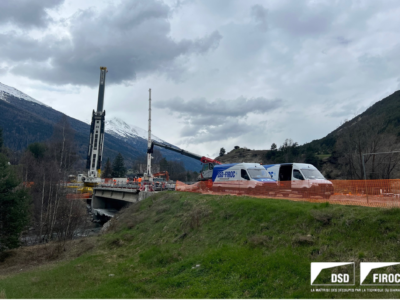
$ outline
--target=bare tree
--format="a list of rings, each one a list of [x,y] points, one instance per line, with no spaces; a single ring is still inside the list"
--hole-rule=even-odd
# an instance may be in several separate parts
[[[67,199],[67,195],[70,191],[67,187],[67,179],[69,174],[73,173],[75,164],[77,160],[75,144],[73,139],[74,133],[70,126],[66,117],[63,117],[58,124],[55,125],[52,138],[42,147],[37,146],[28,148],[21,160],[22,165],[21,174],[26,182],[35,182],[31,188],[32,204],[32,218],[31,222],[36,231],[36,241],[41,243],[53,240],[65,241],[71,238],[78,227],[84,226],[86,219],[86,206],[78,200],[71,200]]]
[[[389,152],[394,151],[396,138],[395,136],[387,133],[383,133],[386,124],[384,120],[374,119],[362,122],[357,121],[340,129],[336,147],[341,154],[340,163],[345,177],[349,179],[364,179],[363,162],[365,165],[367,179],[371,179],[390,178],[395,171],[399,163],[400,156],[394,156],[390,153],[386,154],[373,154],[383,152]]]

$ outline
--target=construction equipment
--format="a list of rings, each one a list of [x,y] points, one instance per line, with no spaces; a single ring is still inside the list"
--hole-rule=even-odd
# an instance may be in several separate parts
[[[153,174],[153,178],[159,177],[160,176],[164,176],[166,177],[166,181],[169,181],[169,175],[168,171],[162,171],[164,172],[160,172]]]
[[[147,151],[148,155],[153,153],[154,146],[158,146],[168,150],[170,150],[195,159],[200,161],[203,165],[199,175],[198,180],[201,181],[208,180],[212,178],[213,169],[216,164],[218,165],[222,164],[219,161],[203,156],[198,155],[173,146],[167,145],[163,143],[153,140],[152,140],[150,145]]]
[[[151,165],[152,153],[147,152],[147,169],[145,174],[144,172],[144,180],[152,182],[153,180],[152,181],[153,176],[151,170]],[[151,144],[151,89],[149,89],[149,110],[148,129],[148,148],[150,148]]]
[[[100,77],[98,97],[97,109],[96,113],[93,109],[92,120],[90,130],[90,135],[87,160],[88,177],[82,177],[82,181],[84,182],[85,186],[95,186],[101,182],[101,167],[102,157],[104,142],[104,130],[105,112],[103,109],[104,103],[105,81],[106,77],[107,69],[106,67],[100,67]]]

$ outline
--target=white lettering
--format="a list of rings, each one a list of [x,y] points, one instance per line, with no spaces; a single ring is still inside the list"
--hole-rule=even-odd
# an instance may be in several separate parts
[[[373,282],[375,283],[378,279],[378,274],[373,274]]]
[[[381,274],[382,277],[381,282],[382,283],[387,283],[387,274]]]
[[[331,274],[331,282],[334,283],[348,283],[350,279],[349,274]]]
[[[388,278],[389,283],[393,283],[394,281],[394,274],[390,274],[389,273]]]

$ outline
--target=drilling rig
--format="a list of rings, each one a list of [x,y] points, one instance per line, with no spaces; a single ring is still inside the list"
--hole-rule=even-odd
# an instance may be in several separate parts
[[[88,176],[82,178],[82,180],[86,186],[95,186],[101,182],[101,167],[102,157],[104,142],[104,134],[105,110],[103,110],[104,102],[105,82],[106,78],[107,68],[105,67],[100,67],[100,77],[98,97],[97,110],[92,112],[92,120],[90,130],[90,134],[87,161]]]

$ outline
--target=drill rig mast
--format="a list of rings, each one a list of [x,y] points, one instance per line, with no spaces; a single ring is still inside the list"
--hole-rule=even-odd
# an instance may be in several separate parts
[[[87,164],[88,174],[87,178],[83,179],[86,185],[93,186],[97,185],[100,181],[102,156],[104,143],[104,130],[105,112],[103,109],[104,103],[105,81],[106,77],[107,69],[106,67],[100,67],[100,77],[98,97],[97,109],[96,113],[93,109],[92,116],[92,120],[90,130],[90,135],[88,151],[87,160]]]

